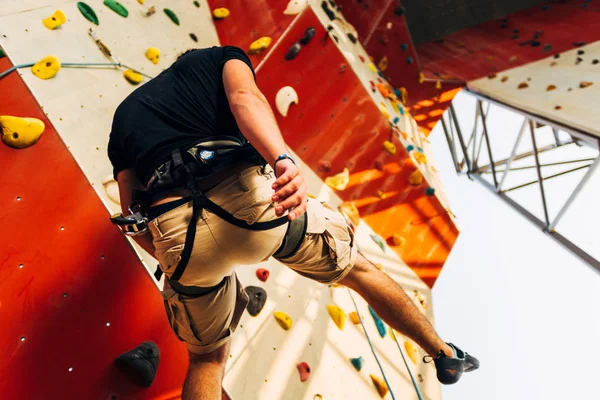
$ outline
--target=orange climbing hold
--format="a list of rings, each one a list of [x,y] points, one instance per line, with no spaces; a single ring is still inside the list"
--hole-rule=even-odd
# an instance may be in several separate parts
[[[580,84],[580,88],[586,88],[593,85],[593,82],[586,81],[582,81]]]
[[[417,170],[410,174],[409,179],[409,183],[414,186],[418,186],[422,184],[423,182],[423,176],[421,172],[417,169]]]
[[[379,91],[384,98],[387,98],[390,94],[390,93],[386,85],[382,83],[378,83],[376,86]]]
[[[355,311],[354,311],[349,314],[349,315],[351,322],[355,325],[361,324],[360,323],[360,318],[357,312]]]
[[[305,382],[309,378],[310,374],[310,369],[309,365],[305,362],[302,362],[297,364],[297,368],[300,376],[300,380],[301,382]]]
[[[385,55],[378,63],[377,65],[380,71],[385,71],[388,67],[388,59]]]
[[[344,310],[339,307],[335,305],[329,304],[331,305],[327,305],[327,309],[331,318],[340,330],[344,330],[345,323],[347,316]]]
[[[274,312],[274,317],[279,325],[286,331],[292,328],[292,320],[290,316],[283,312]]]
[[[381,398],[385,397],[388,393],[388,389],[387,385],[384,380],[370,373],[370,377]]]
[[[548,85],[546,90],[549,92],[557,89],[557,87],[556,86],[551,84],[552,85]]]
[[[425,164],[427,163],[427,158],[423,153],[417,152],[415,152],[413,153],[416,161],[420,163]]]
[[[404,246],[406,242],[406,240],[403,236],[396,234],[395,234],[391,236],[387,239],[388,245],[396,247]]]

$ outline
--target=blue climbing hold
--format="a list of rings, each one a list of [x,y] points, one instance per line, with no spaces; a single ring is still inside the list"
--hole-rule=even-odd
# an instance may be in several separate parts
[[[393,121],[394,124],[398,124],[400,122],[400,118],[399,117],[395,117],[393,120]]]
[[[404,43],[400,46],[402,51],[406,51],[408,48],[408,44]]]
[[[385,244],[382,238],[377,235],[375,235],[371,234],[370,236],[375,243],[385,252]]]
[[[387,332],[385,324],[382,319],[378,316],[374,310],[369,305],[369,311],[372,316],[378,331],[381,337],[383,338],[385,337]]]
[[[405,113],[403,107],[399,104],[397,104],[397,108],[401,115],[405,115]]]
[[[362,356],[361,356],[357,358],[351,358],[350,361],[357,371],[361,371],[362,368],[364,363],[364,360]]]
[[[408,64],[412,64],[414,62],[413,58],[409,56],[406,60]]]
[[[378,70],[377,72],[378,76],[384,79],[385,79],[385,77],[382,72]]]
[[[417,150],[418,152],[423,153],[424,153],[424,150],[420,147],[418,147]]]
[[[408,145],[407,148],[406,148],[409,153],[410,151],[414,150],[414,146],[412,145]]]
[[[394,93],[397,98],[402,98],[402,94],[400,90],[398,88],[394,88]]]
[[[546,11],[550,9],[550,5],[544,5],[543,7],[542,5],[542,10],[545,11]]]
[[[426,188],[425,193],[427,196],[433,196],[435,193],[435,189],[431,187],[427,187],[429,188]]]

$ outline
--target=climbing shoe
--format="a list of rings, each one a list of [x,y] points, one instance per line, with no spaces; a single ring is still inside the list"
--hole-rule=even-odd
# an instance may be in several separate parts
[[[150,387],[155,377],[160,358],[160,351],[157,345],[151,341],[146,341],[134,349],[122,354],[115,359],[115,364],[122,370],[125,375],[138,385],[145,387]]]
[[[436,357],[427,356],[423,357],[423,362],[428,363],[432,361],[434,362],[437,370],[437,377],[441,384],[449,385],[458,382],[464,372],[469,372],[479,368],[479,362],[476,358],[472,356],[450,343],[447,344],[454,349],[454,357],[450,358],[441,350]]]

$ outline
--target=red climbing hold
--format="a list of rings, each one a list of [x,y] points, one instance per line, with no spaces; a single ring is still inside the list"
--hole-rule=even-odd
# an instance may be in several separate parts
[[[319,171],[325,172],[329,172],[331,169],[331,165],[329,161],[321,160],[318,163],[318,164]]]
[[[299,373],[301,382],[305,382],[309,378],[310,374],[310,369],[309,365],[305,362],[302,362],[297,364],[297,368]]]
[[[364,57],[361,55],[357,56],[359,57],[360,61],[364,63],[366,61]]]
[[[270,273],[267,269],[261,268],[260,268],[256,270],[256,274],[257,278],[263,282],[266,282],[269,277]]]

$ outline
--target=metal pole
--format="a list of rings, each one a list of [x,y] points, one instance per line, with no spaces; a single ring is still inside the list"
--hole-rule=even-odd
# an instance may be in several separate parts
[[[478,106],[480,111],[482,122],[483,132],[486,140],[486,144],[490,160],[490,164],[492,169],[494,183],[495,187],[498,187],[498,183],[496,173],[491,147],[490,141],[487,128],[486,117],[483,112],[482,101],[478,99]]]
[[[536,165],[536,169],[539,183],[545,220],[546,224],[546,228],[550,224],[549,219],[546,200],[544,188],[543,183],[543,178],[542,178],[540,165],[538,152],[537,151],[537,147],[533,122],[532,120],[529,120],[529,124],[531,137]]]
[[[580,182],[574,190],[569,198],[548,227],[549,232],[553,232],[556,226],[560,220],[564,215],[576,198],[585,185],[593,175],[600,164],[600,154],[592,164]]]
[[[443,129],[450,151],[455,168],[456,172],[459,173],[460,171],[459,165],[458,163],[456,151],[456,147],[454,142],[450,137],[447,126],[443,115],[441,119]]]
[[[538,148],[537,154],[548,151],[559,148],[556,144],[551,144]],[[529,157],[534,154],[533,150],[525,153],[520,154],[514,157],[514,161]],[[502,166],[508,162],[508,158],[494,162],[496,167]],[[492,165],[486,165],[478,168],[477,172],[480,173],[486,172]],[[573,144],[574,142],[563,143],[561,146],[569,144]]]
[[[460,126],[458,123],[458,121],[453,103],[451,103],[450,106],[451,119],[454,123],[457,131],[457,135],[463,152],[464,158],[467,164],[469,174],[472,170],[472,165],[469,159],[467,149],[465,145],[464,140]]]
[[[554,127],[552,127],[552,129],[556,145],[559,146],[561,144],[560,141],[559,135],[558,133],[558,129]]]
[[[542,178],[543,182],[551,179],[557,177],[568,174],[569,173],[577,171],[583,169],[588,168],[593,164],[589,164],[582,166],[565,171],[545,177]],[[508,192],[516,190],[539,182],[539,180],[534,180],[505,190],[502,192]],[[534,166],[535,169],[538,166]]]
[[[499,184],[498,183],[497,190],[498,192],[502,192],[501,191],[506,179],[512,163],[525,131],[527,124],[528,119],[524,117],[524,120],[518,135],[510,156],[507,163],[506,162],[506,167]]]

